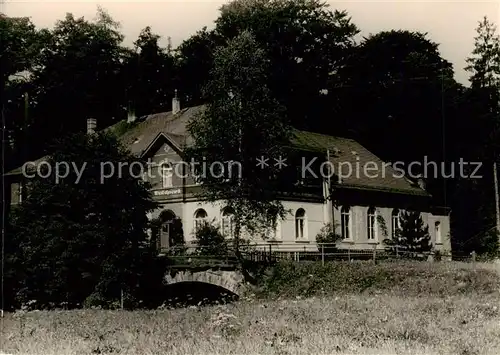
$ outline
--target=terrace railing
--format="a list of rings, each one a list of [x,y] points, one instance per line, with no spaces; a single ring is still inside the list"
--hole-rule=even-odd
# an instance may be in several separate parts
[[[403,248],[388,250],[375,247],[368,249],[338,248],[338,244],[324,243],[268,242],[245,245],[240,246],[240,255],[243,260],[264,263],[273,263],[283,260],[299,262],[306,261],[320,261],[324,263],[330,261],[348,261],[363,260],[376,262],[407,259],[427,261],[452,260],[471,262],[476,261],[475,253],[468,254],[446,253],[437,251],[423,252],[416,252]],[[202,246],[194,244],[177,246],[162,250],[161,254],[168,257],[175,265],[234,267],[241,262],[232,244],[218,247],[212,246]]]

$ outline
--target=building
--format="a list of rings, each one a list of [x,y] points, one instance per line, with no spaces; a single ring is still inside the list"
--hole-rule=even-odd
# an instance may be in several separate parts
[[[409,180],[373,154],[355,140],[296,130],[293,135],[292,146],[311,159],[318,158],[316,165],[328,162],[336,174],[330,177],[315,177],[311,183],[298,183],[295,191],[290,191],[282,200],[284,207],[291,212],[285,220],[279,221],[276,230],[269,233],[265,239],[255,240],[260,243],[273,243],[274,247],[286,251],[317,249],[314,238],[326,224],[332,223],[343,238],[338,247],[348,249],[384,249],[383,239],[393,236],[399,224],[399,212],[405,210],[416,210],[421,212],[424,223],[428,225],[432,243],[437,250],[446,251],[451,250],[450,235],[449,209],[432,206],[432,197],[425,189],[422,182]],[[193,142],[185,127],[189,120],[202,110],[203,106],[181,109],[179,100],[174,98],[173,111],[136,118],[132,115],[108,129],[121,132],[120,139],[133,154],[148,160],[156,173],[143,177],[149,180],[152,186],[152,195],[162,206],[149,216],[161,223],[161,247],[165,248],[172,244],[173,234],[181,232],[186,242],[194,240],[194,230],[205,221],[218,224],[229,238],[233,228],[233,211],[226,209],[222,203],[212,204],[199,198],[200,186],[190,174],[185,172],[185,163],[182,163],[183,149]],[[12,203],[18,202],[22,196],[18,193],[20,185],[13,179]],[[88,120],[88,132],[95,130],[96,120]],[[17,169],[9,174],[17,177],[21,170]],[[334,195],[336,203],[327,198],[330,194]]]

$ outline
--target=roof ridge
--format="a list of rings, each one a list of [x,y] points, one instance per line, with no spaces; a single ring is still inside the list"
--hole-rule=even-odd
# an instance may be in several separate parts
[[[340,139],[346,140],[358,142],[354,140],[354,139],[336,135],[332,135],[328,134],[320,133],[317,132],[294,128],[295,131],[297,132],[309,134],[318,135],[323,137],[327,137],[331,138]]]

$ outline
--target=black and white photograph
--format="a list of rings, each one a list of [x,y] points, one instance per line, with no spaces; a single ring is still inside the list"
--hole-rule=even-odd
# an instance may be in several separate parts
[[[500,345],[500,1],[169,0],[142,1],[110,0],[0,0],[1,266],[0,355],[308,355],[312,354],[449,355],[499,355]]]

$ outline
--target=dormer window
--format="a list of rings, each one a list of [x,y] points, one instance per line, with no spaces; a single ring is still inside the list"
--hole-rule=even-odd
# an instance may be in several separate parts
[[[140,136],[136,137],[133,143],[134,144],[139,143],[141,141],[142,137],[143,136]]]
[[[169,188],[173,186],[173,171],[172,167],[170,163],[163,163],[161,166],[162,186],[164,188]]]

